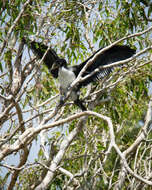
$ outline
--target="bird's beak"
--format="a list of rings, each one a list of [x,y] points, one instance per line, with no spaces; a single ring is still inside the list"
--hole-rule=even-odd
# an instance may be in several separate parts
[[[58,76],[59,65],[55,63],[54,63],[51,68],[50,71],[53,77],[55,78],[59,77]]]
[[[55,70],[59,68],[59,65],[55,63],[52,65],[52,66],[51,70]]]

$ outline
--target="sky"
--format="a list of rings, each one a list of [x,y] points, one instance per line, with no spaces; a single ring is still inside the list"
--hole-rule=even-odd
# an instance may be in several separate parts
[[[32,147],[30,151],[29,158],[28,156],[28,161],[29,163],[33,163],[38,157],[37,157],[40,147],[40,137],[38,136],[37,142],[35,139],[33,143],[32,142]],[[17,166],[19,159],[19,155],[17,154],[13,154],[9,156],[4,160],[5,163],[9,165],[13,165]],[[52,138],[52,134],[54,135],[53,133],[58,131],[64,134],[65,135],[67,131],[68,134],[67,127],[68,126],[64,126],[64,127],[61,128],[61,127],[54,128],[53,130],[50,130],[48,134],[47,133],[48,138]],[[8,130],[9,124],[7,121],[1,131],[3,133]],[[1,176],[4,177],[7,172],[7,169],[3,168],[1,168]],[[149,87],[149,94],[152,94],[152,82],[150,82]],[[25,120],[29,118],[30,114],[30,112],[23,115]],[[8,80],[7,77],[3,79],[2,81],[0,77],[0,83],[1,85],[4,81],[6,82]],[[28,57],[27,49],[26,51],[25,49],[24,58]],[[95,46],[95,48],[98,48],[98,41]],[[34,124],[35,126],[37,125],[37,121],[36,120]],[[57,42],[53,41],[52,40],[52,44],[54,44]],[[31,85],[33,85],[33,82],[35,81],[31,81]],[[26,107],[26,109],[29,109],[31,107]],[[90,38],[91,36],[92,35],[90,31]],[[62,35],[62,40],[64,39]],[[9,179],[8,183],[10,181],[10,177]],[[58,37],[57,40],[59,39]],[[5,68],[4,71],[5,73]],[[13,118],[16,119],[18,118]],[[60,37],[61,39],[61,36]]]

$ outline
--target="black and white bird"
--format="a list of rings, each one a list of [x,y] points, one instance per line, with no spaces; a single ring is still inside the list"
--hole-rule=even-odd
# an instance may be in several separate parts
[[[86,60],[80,64],[68,67],[66,60],[58,56],[56,52],[55,52],[50,46],[49,51],[47,46],[41,43],[33,41],[27,41],[24,37],[24,42],[28,44],[32,50],[34,54],[36,54],[40,60],[44,55],[46,51],[48,51],[47,52],[43,60],[43,61],[48,68],[50,72],[54,78],[58,78],[60,85],[60,103],[62,103],[72,82],[74,81],[79,74],[83,68],[88,62],[92,58],[103,48],[101,48]],[[116,45],[98,55],[93,61],[87,68],[83,74],[82,77],[89,76],[86,78],[87,79],[80,82],[76,86],[72,91],[70,95],[70,99],[73,100],[76,105],[79,106],[82,111],[83,111],[87,110],[83,103],[79,98],[79,91],[82,86],[85,86],[94,81],[101,80],[105,77],[109,75],[113,70],[113,67],[104,68],[100,69],[96,72],[92,72],[101,66],[102,66],[106,65],[129,58],[135,54],[135,50],[126,45]]]

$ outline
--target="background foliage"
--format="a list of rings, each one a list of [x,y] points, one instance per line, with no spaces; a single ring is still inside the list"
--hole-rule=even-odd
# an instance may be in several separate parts
[[[151,25],[152,19],[152,2],[148,0],[139,1],[135,0],[107,0],[103,1],[97,0],[77,0],[55,0],[51,1],[43,0],[26,1],[22,0],[11,0],[9,1],[0,1],[0,83],[0,156],[1,164],[0,189],[7,189],[48,189],[52,190],[59,189],[77,189],[82,190],[97,189],[151,189],[152,183],[150,183],[152,166],[151,159],[152,155],[151,146],[151,91],[152,69],[151,65],[152,57]],[[123,67],[117,69],[104,82],[96,83],[81,90],[81,97],[87,102],[88,110],[92,110],[96,113],[109,118],[113,125],[115,140],[119,151],[112,140],[111,129],[107,118],[102,118],[98,115],[86,114],[80,116],[80,110],[70,102],[55,114],[53,111],[58,100],[58,82],[54,80],[45,66],[31,52],[21,39],[26,37],[49,45],[68,61],[69,65],[81,63],[100,47],[104,47],[118,40],[132,34],[137,34],[124,40],[118,44],[126,44],[137,50],[138,56]],[[64,121],[74,114],[74,118]],[[58,164],[53,169],[55,160]],[[54,122],[63,120],[58,124]],[[43,131],[43,127],[49,129]]]

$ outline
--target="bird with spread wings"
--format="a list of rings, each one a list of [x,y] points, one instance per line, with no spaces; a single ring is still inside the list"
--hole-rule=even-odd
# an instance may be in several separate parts
[[[83,111],[87,110],[86,109],[83,102],[79,99],[79,92],[81,87],[85,86],[94,81],[101,80],[107,76],[113,71],[113,67],[103,68],[100,69],[101,66],[109,65],[110,64],[127,59],[131,57],[135,54],[135,50],[126,45],[115,45],[110,48],[102,53],[98,55],[97,54],[102,48],[98,50],[86,60],[80,64],[72,66],[68,66],[66,60],[58,56],[57,54],[52,48],[38,42],[27,40],[24,37],[23,41],[32,49],[33,53],[37,55],[40,60],[44,56],[43,62],[48,68],[50,72],[54,78],[58,78],[60,85],[60,103],[64,102],[64,98],[65,98],[67,93],[70,88],[71,83],[75,80],[81,71],[84,67],[91,59],[93,60],[82,74],[82,77],[85,77],[85,80],[80,81],[72,91],[70,95],[71,100],[73,100],[76,105]],[[97,70],[97,72],[93,71]]]

